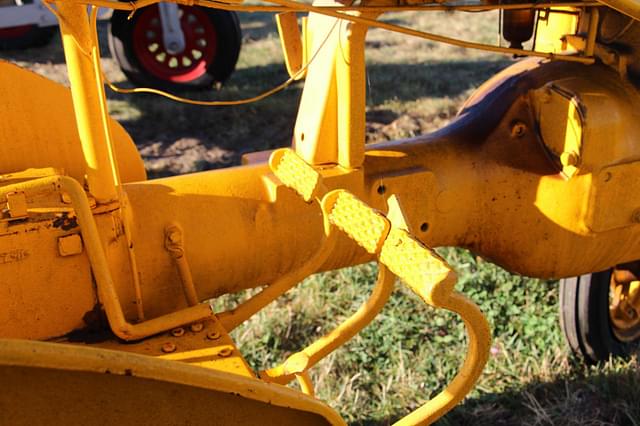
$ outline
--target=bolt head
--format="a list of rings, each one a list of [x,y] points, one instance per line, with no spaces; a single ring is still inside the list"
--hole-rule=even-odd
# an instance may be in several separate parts
[[[517,121],[519,122],[514,123],[511,128],[511,137],[514,138],[519,138],[523,137],[526,133],[527,131],[527,127],[525,123],[521,122]]]
[[[176,337],[180,337],[183,336],[185,332],[184,328],[180,327],[179,327],[172,330],[171,331],[172,336]]]
[[[221,336],[219,332],[215,331],[211,332],[210,331],[207,335],[207,338],[210,340],[216,340],[220,338]]]
[[[205,328],[204,327],[203,323],[195,323],[190,325],[190,329],[192,332],[196,332],[196,333],[201,331]]]
[[[171,342],[167,342],[163,344],[161,348],[162,352],[166,353],[170,353],[174,352],[177,348],[175,344]]]
[[[218,352],[218,355],[221,357],[227,357],[231,355],[233,351],[231,348],[225,347]]]

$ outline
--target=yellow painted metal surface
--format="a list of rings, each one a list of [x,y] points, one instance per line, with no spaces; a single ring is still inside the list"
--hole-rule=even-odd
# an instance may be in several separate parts
[[[62,406],[60,422],[83,422],[102,413],[91,392],[101,388],[110,404],[124,409],[108,411],[103,419],[124,424],[140,423],[134,410],[142,404],[141,395],[152,401],[151,419],[157,424],[216,419],[219,423],[278,424],[344,423],[334,411],[315,399],[307,370],[369,323],[388,299],[396,275],[427,304],[458,313],[467,327],[470,349],[458,375],[434,398],[402,420],[400,424],[430,423],[450,409],[470,390],[486,362],[490,338],[488,324],[475,304],[453,290],[457,275],[431,248],[444,245],[467,247],[513,271],[545,278],[578,275],[640,258],[640,220],[635,199],[640,127],[640,96],[621,65],[587,64],[524,60],[494,77],[473,94],[452,124],[431,135],[365,147],[365,34],[379,11],[353,9],[345,16],[315,6],[340,8],[340,3],[315,2],[301,41],[292,14],[280,22],[292,70],[309,64],[291,149],[277,150],[265,161],[234,168],[146,181],[139,156],[123,130],[108,118],[95,35],[85,4],[69,0],[57,2],[72,92],[11,65],[0,63],[0,204],[0,338],[56,340],[48,344],[14,340],[0,341],[0,377],[8,390],[0,393],[12,420],[31,422],[48,409]],[[372,261],[380,262],[379,280],[368,302],[336,329],[256,378],[227,334],[311,273]],[[538,28],[539,55],[578,52],[562,59],[589,63],[604,50],[597,44],[599,13],[594,7],[579,16],[553,13]],[[214,315],[208,299],[267,284],[264,289],[232,310]],[[623,298],[636,307],[639,286],[630,284]],[[286,383],[297,378],[303,393],[265,382]],[[37,105],[55,100],[61,104],[54,112]],[[278,5],[297,10],[288,0],[277,0]],[[212,414],[210,407],[230,407]]]
[[[75,120],[70,90],[33,72],[0,60],[0,116],[2,120],[0,127],[0,174],[19,172],[29,168],[53,167],[63,169],[65,173],[79,181],[84,179],[85,165]],[[116,120],[110,120],[121,178],[123,182],[141,181],[147,179],[143,163],[131,138]]]
[[[327,424],[340,425],[345,424],[333,410],[321,402],[291,389],[236,375],[176,362],[123,352],[50,343],[13,340],[0,340],[0,377],[4,386],[12,392],[0,392],[3,421],[12,425],[30,425],[42,423],[42,419],[61,424],[111,424],[130,425],[149,424],[166,425],[185,424],[261,424],[268,425]]]
[[[569,178],[575,175],[578,171],[581,155],[585,106],[574,94],[553,85],[549,85],[537,90],[531,95],[535,97],[536,114],[542,140],[556,160],[560,162],[563,174]],[[566,124],[560,126],[558,122]]]
[[[311,14],[309,24],[313,29],[312,47],[309,55],[311,61],[307,76],[307,89],[303,92],[294,133],[296,151],[310,164],[336,163],[348,169],[353,169],[361,167],[364,157],[365,125],[365,105],[366,101],[364,43],[367,30],[367,25]],[[339,5],[339,3],[321,1],[316,4],[329,5]],[[363,15],[372,18],[378,15],[370,13]]]
[[[290,76],[300,80],[305,74],[301,72],[306,64],[305,59],[306,59],[304,42],[298,24],[297,16],[295,12],[284,12],[276,15],[276,21],[282,48],[284,55],[285,65]]]
[[[59,22],[73,101],[76,121],[86,167],[85,172],[87,184],[91,192],[99,202],[109,202],[117,199],[116,187],[121,183],[117,166],[106,104],[102,75],[100,71],[100,55],[97,41],[96,28],[91,28],[86,6],[72,1],[57,1],[56,6],[60,14],[65,17]]]
[[[172,361],[178,361],[205,368],[251,378],[256,376],[244,359],[231,338],[217,319],[214,317],[207,320],[184,325],[144,340],[123,346],[121,342],[115,339],[106,340],[98,343],[89,343],[85,346],[103,349],[125,351],[129,353],[144,355]],[[75,335],[71,341],[81,341],[82,335]]]
[[[567,45],[566,35],[571,35],[575,33],[578,25],[578,15],[570,12],[576,12],[575,8],[558,8],[539,12],[539,17],[537,23],[535,42],[535,48],[545,52],[558,53],[565,51],[572,46]]]

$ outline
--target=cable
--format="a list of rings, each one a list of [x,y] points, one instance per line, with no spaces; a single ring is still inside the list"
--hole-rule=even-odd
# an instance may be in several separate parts
[[[299,73],[305,70],[303,67],[295,76],[290,78],[281,84],[265,92],[253,97],[244,99],[227,101],[202,101],[185,98],[160,90],[151,88],[137,88],[129,89],[121,88],[115,85],[104,76],[103,77],[106,84],[113,92],[124,94],[133,94],[146,93],[161,96],[174,101],[187,104],[203,106],[231,106],[249,104],[266,98],[284,89],[294,82]]]
[[[118,87],[109,80],[102,71],[103,80],[112,91],[123,94],[134,94],[145,93],[152,94],[164,97],[173,101],[192,105],[205,106],[232,106],[243,105],[259,101],[268,97],[286,88],[297,80],[301,76],[305,73],[310,64],[312,63],[331,35],[339,21],[336,21],[331,28],[308,62],[292,76],[284,82],[277,86],[253,97],[244,99],[227,101],[202,101],[190,99],[175,95],[158,89],[148,88],[137,88],[127,89]]]

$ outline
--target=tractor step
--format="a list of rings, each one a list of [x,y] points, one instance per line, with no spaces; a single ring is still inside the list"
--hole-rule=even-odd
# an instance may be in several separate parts
[[[324,207],[330,221],[371,254],[376,254],[380,262],[386,266],[397,276],[412,287],[420,287],[442,282],[444,280],[455,280],[455,274],[447,263],[432,249],[421,242],[404,229],[394,226],[384,214],[372,208],[352,194],[343,190],[337,190],[327,194],[324,200]]]
[[[319,172],[307,163],[292,150],[285,148],[274,151],[271,155],[269,161],[270,167],[272,171],[284,185],[294,190],[307,202],[309,202],[319,195],[322,185],[322,178]]]

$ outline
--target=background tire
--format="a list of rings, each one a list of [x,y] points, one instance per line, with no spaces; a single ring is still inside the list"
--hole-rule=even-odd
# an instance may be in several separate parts
[[[567,279],[560,280],[560,323],[567,342],[574,354],[591,364],[607,360],[612,356],[627,356],[632,350],[635,344],[622,342],[616,338],[612,328],[609,310],[609,296],[612,271],[609,270]]]
[[[13,50],[24,49],[34,47],[40,47],[46,45],[52,38],[57,33],[57,26],[43,27],[39,27],[36,25],[22,25],[22,26],[0,29],[0,50]],[[32,4],[33,0],[24,0],[23,4]],[[14,1],[8,4],[16,4]]]
[[[167,52],[162,41],[162,33],[158,5],[152,5],[139,10],[131,20],[127,20],[128,12],[115,11],[111,19],[109,29],[109,47],[112,55],[128,78],[136,85],[174,91],[211,88],[215,84],[224,82],[232,73],[237,62],[241,46],[241,31],[237,15],[233,12],[200,7],[179,6],[181,26],[185,36],[186,48],[179,54],[173,55]]]

